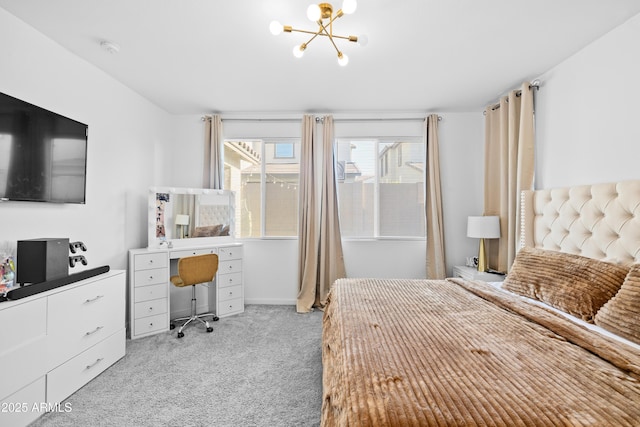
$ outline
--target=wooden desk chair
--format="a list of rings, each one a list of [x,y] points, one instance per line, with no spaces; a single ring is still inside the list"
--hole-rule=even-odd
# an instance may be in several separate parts
[[[209,322],[202,318],[212,316],[212,321],[217,321],[218,317],[213,313],[196,314],[196,285],[214,281],[218,266],[218,256],[215,254],[204,254],[180,258],[178,261],[178,274],[170,277],[172,284],[178,287],[192,286],[191,315],[187,317],[183,317],[171,320],[170,329],[176,328],[174,322],[186,320],[179,329],[177,337],[181,339],[184,335],[183,331],[186,326],[194,321],[198,321],[206,326],[206,332],[212,332],[213,328],[209,326]]]

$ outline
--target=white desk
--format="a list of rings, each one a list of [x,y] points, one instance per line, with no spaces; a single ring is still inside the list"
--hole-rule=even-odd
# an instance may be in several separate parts
[[[243,248],[241,243],[223,243],[201,246],[166,248],[154,248],[134,249],[129,251],[129,337],[134,339],[169,330],[170,318],[170,276],[174,273],[171,261],[188,256],[213,253],[218,254],[219,260],[218,272],[209,293],[209,309],[219,317],[223,317],[244,312],[244,304],[242,269]]]

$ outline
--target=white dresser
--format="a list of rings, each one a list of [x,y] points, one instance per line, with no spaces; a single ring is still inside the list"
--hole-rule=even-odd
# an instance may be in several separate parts
[[[239,243],[225,243],[216,245],[170,248],[152,248],[134,249],[129,251],[129,337],[134,339],[169,330],[170,318],[170,276],[175,273],[176,263],[179,258],[195,255],[213,253],[219,256],[219,265],[213,289],[209,289],[209,310],[222,317],[244,312],[244,295],[242,270],[243,246]]]
[[[17,300],[0,302],[0,357],[5,365],[0,383],[0,426],[25,426],[49,410],[70,410],[74,409],[59,404],[65,399],[125,355],[125,333],[126,281],[125,271],[115,270],[97,276]]]

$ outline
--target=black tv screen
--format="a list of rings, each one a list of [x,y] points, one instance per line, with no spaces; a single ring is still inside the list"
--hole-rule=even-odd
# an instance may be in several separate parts
[[[86,186],[87,141],[88,126],[79,122],[2,93],[0,93],[0,200],[32,201],[85,204]]]

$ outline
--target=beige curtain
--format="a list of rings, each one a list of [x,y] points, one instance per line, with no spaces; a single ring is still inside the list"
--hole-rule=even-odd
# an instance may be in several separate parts
[[[315,133],[315,118],[310,115],[304,115],[302,126],[299,196],[299,217],[298,232],[299,236],[298,253],[298,280],[299,286],[297,298],[297,312],[309,312],[316,299],[316,280],[318,268],[317,262],[318,250],[318,228],[315,218],[316,214],[315,191],[315,171],[313,150]]]
[[[426,270],[428,279],[442,279],[446,277],[446,270],[444,240],[444,233],[442,207],[442,201],[440,177],[439,152],[438,129],[438,115],[432,114],[425,119],[424,130],[426,150],[426,163],[427,167],[426,188],[426,229],[427,251],[427,261]]]
[[[205,136],[204,153],[203,188],[223,189],[224,169],[222,163],[222,155],[221,153],[223,140],[222,131],[222,121],[219,115],[205,116]]]
[[[484,215],[496,215],[500,217],[501,239],[487,240],[488,267],[505,273],[509,270],[516,254],[520,221],[519,199],[521,191],[533,188],[534,170],[534,114],[533,89],[528,82],[524,82],[519,90],[515,90],[500,99],[498,103],[485,108],[485,162]]]
[[[299,243],[299,291],[297,301],[297,312],[309,312],[315,307],[323,308],[326,304],[328,293],[332,284],[336,279],[346,277],[339,223],[333,151],[333,116],[325,116],[323,122],[322,140],[319,148],[315,131],[315,118],[305,115],[303,119],[303,130],[300,171]],[[320,205],[316,207],[316,191],[317,179],[320,179]],[[320,170],[316,173],[314,164],[322,164]]]

